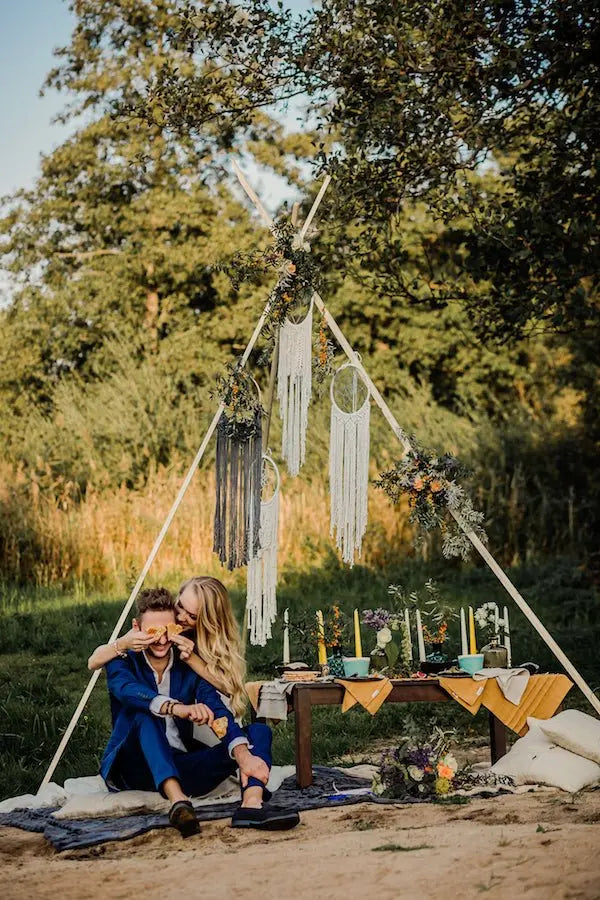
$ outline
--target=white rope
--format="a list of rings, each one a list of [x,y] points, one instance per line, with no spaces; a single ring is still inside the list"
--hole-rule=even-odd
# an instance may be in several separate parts
[[[251,645],[265,646],[272,635],[272,627],[277,615],[276,593],[278,553],[278,536],[280,481],[279,471],[273,459],[265,454],[262,458],[273,466],[276,477],[276,484],[272,496],[266,501],[261,501],[259,539],[260,548],[256,556],[249,561],[247,572],[247,599],[246,603],[248,627]]]
[[[330,532],[332,536],[336,533],[336,543],[344,561],[353,567],[355,552],[360,558],[362,547],[362,540],[366,530],[368,514],[368,481],[370,438],[370,397],[368,391],[365,399],[360,407],[349,412],[342,410],[336,402],[334,394],[335,379],[341,370],[352,365],[347,363],[338,369],[331,381],[331,410],[329,467],[331,511],[330,516]],[[353,391],[353,406],[356,406],[356,378],[359,372],[355,368]]]
[[[290,475],[296,476],[304,462],[306,451],[306,434],[308,423],[308,408],[311,400],[312,384],[312,314],[313,305],[312,299],[306,317],[301,322],[296,323],[287,318],[280,329],[277,392],[282,423],[282,457],[286,461]]]

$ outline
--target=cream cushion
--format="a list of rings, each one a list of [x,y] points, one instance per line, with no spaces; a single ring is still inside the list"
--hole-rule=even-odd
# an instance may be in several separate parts
[[[494,774],[510,776],[518,784],[541,784],[556,787],[568,792],[574,793],[600,780],[600,765],[588,759],[552,743],[540,726],[540,720],[528,719],[529,731],[524,737],[517,741],[508,754],[500,759],[491,769]]]
[[[534,720],[548,739],[560,747],[600,764],[600,720],[578,710],[570,709],[562,712],[548,720]]]

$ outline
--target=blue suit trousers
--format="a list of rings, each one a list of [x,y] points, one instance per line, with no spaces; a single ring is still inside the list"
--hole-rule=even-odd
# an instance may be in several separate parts
[[[212,748],[196,743],[197,748],[186,752],[175,749],[168,743],[163,720],[149,712],[137,712],[134,718],[131,730],[124,744],[120,749],[110,772],[109,787],[119,790],[160,790],[165,779],[173,777],[179,781],[184,792],[191,796],[201,796],[209,792],[237,770],[237,763],[230,757],[226,745],[222,742]],[[244,729],[253,753],[264,761],[270,769],[272,760],[271,751],[272,735],[269,727],[261,723],[254,723]],[[247,785],[265,787],[259,780],[251,777]],[[270,793],[264,790],[266,800]]]

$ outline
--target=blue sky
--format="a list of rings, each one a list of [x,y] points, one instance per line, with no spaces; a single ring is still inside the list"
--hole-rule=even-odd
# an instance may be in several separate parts
[[[52,50],[67,42],[72,28],[72,21],[67,5],[60,0],[6,0],[2,4],[0,38],[0,120],[2,124],[2,139],[0,143],[0,196],[31,184],[38,170],[40,152],[48,152],[61,143],[68,131],[65,127],[50,124],[50,120],[63,106],[63,99],[54,92],[43,99],[39,97],[39,91],[47,73],[53,65]]]
[[[2,138],[0,142],[0,197],[21,187],[31,186],[39,169],[40,153],[48,153],[62,142],[69,133],[69,126],[51,125],[51,119],[64,106],[64,98],[54,92],[40,99],[39,91],[48,72],[54,64],[53,49],[68,42],[74,21],[64,0],[2,0],[0,16],[0,121],[2,125]],[[295,9],[306,9],[310,4],[309,0],[288,0],[286,5]]]

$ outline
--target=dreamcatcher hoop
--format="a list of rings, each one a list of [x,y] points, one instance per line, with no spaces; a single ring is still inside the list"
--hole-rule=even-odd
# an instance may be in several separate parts
[[[287,464],[290,475],[296,476],[304,462],[306,449],[306,434],[308,423],[308,408],[310,403],[312,390],[312,329],[314,301],[312,295],[307,312],[302,321],[296,322],[287,317],[280,327],[279,338],[279,356],[277,386],[277,393],[282,423],[282,456]]]
[[[355,553],[360,557],[362,549],[362,540],[366,529],[368,517],[368,484],[370,437],[370,391],[359,367],[349,361],[340,366],[332,376],[330,387],[331,409],[329,472],[331,509],[330,518],[330,535],[336,537],[336,545],[346,563],[353,567]],[[357,375],[367,391],[363,404],[349,412],[345,411],[336,402],[334,390],[336,380],[340,372],[348,367],[354,369],[355,373],[353,384],[353,404],[356,404]]]
[[[272,627],[277,615],[276,595],[278,543],[279,502],[281,481],[279,469],[270,454],[262,453],[262,463],[271,465],[275,474],[275,485],[272,496],[267,500],[260,500],[259,548],[255,556],[249,560],[247,575],[247,596],[246,605],[248,616],[248,626],[251,644],[264,646],[272,635]],[[261,480],[264,488],[264,476]]]

